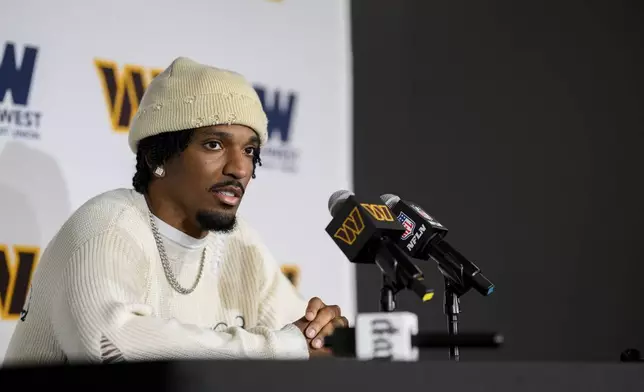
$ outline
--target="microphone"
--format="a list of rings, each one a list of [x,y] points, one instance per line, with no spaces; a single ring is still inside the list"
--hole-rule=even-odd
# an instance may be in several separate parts
[[[401,237],[405,231],[404,227],[393,215],[391,210],[380,200],[358,200],[352,192],[345,190],[339,190],[332,194],[328,203],[328,208],[333,218],[325,230],[351,263],[362,264],[377,264],[387,282],[387,288],[392,291],[387,302],[383,307],[389,311],[393,310],[393,295],[397,290],[408,289],[415,293],[424,302],[432,299],[435,291],[425,285],[423,273],[414,263],[411,257],[395,243],[396,239]]]
[[[404,288],[410,289],[424,301],[432,300],[435,290],[425,287],[423,274],[414,263],[414,259],[435,260],[445,279],[444,311],[448,319],[448,330],[447,339],[442,339],[442,343],[450,346],[450,359],[459,361],[459,344],[470,346],[490,341],[490,335],[458,336],[459,296],[465,293],[472,287],[484,295],[490,295],[495,287],[481,273],[479,268],[454,249],[443,239],[447,232],[445,227],[415,204],[403,201],[396,195],[382,195],[379,201],[366,200],[358,201],[353,193],[341,189],[330,196],[328,207],[333,218],[325,230],[350,261],[356,263],[376,263],[383,273],[383,282],[381,293],[381,313],[358,315],[357,335],[349,330],[336,330],[334,339],[339,343],[331,343],[335,349],[344,350],[355,346],[358,358],[379,358],[377,351],[384,350],[386,358],[397,360],[416,360],[417,356],[414,345],[436,343],[431,339],[408,338],[417,331],[417,320],[413,314],[394,312],[396,293]],[[399,326],[376,331],[372,324],[385,322]],[[380,335],[386,332],[390,335],[388,339]],[[405,333],[394,334],[402,329]]]
[[[385,194],[380,198],[392,211],[400,223],[404,226],[405,230],[394,242],[410,256],[417,259],[427,260],[432,259],[437,263],[440,271],[446,278],[450,285],[451,291],[459,297],[473,288],[483,296],[487,296],[493,293],[495,287],[481,272],[480,268],[452,247],[444,238],[449,230],[416,204],[411,202],[402,200],[397,195]]]

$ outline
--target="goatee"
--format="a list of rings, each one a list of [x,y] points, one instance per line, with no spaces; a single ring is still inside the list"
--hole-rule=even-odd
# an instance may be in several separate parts
[[[228,233],[235,229],[236,225],[236,216],[233,212],[232,214],[219,212],[207,211],[198,211],[196,218],[203,231],[211,231],[221,233]]]

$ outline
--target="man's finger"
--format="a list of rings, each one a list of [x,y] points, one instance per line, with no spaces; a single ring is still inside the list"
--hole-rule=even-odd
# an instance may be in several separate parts
[[[313,321],[316,316],[318,312],[321,308],[325,307],[325,305],[321,299],[317,297],[313,297],[309,302],[306,309],[305,314],[305,318],[309,321]]]
[[[317,334],[317,333],[334,319],[340,315],[340,309],[336,304],[331,306],[327,306],[323,308],[319,311],[314,319],[307,328],[306,333],[307,338],[314,338]]]
[[[323,347],[325,337],[329,336],[334,333],[333,332],[335,328],[333,322],[329,322],[331,323],[326,324],[317,335],[311,342],[311,346],[316,349],[319,349]]]
[[[324,339],[328,336],[332,335],[336,329],[348,327],[348,320],[344,317],[336,317],[329,323],[325,325],[317,335],[311,342],[311,347],[318,349],[323,347],[324,343]]]
[[[335,328],[347,328],[349,327],[349,323],[347,318],[343,316],[341,317],[339,317],[333,320],[333,325],[334,323]]]

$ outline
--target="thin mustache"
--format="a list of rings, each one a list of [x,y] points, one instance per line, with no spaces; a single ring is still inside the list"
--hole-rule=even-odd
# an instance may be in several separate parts
[[[240,188],[243,196],[244,192],[245,194],[245,189],[243,185],[238,181],[234,180],[227,180],[229,181],[224,181],[216,184],[212,186],[208,191],[213,192],[220,188],[227,186],[234,186]]]

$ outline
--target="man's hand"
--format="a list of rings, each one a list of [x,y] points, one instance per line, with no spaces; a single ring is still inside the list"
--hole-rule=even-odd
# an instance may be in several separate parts
[[[348,320],[342,316],[340,308],[336,305],[325,305],[320,298],[314,297],[309,302],[305,312],[305,316],[294,323],[304,334],[309,344],[309,350],[312,355],[323,354],[329,355],[332,352],[328,349],[323,348],[324,342],[324,338],[331,335],[336,328],[348,327]]]

